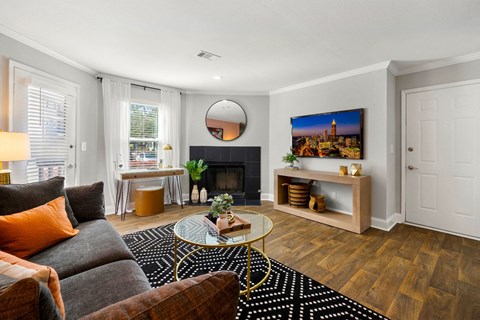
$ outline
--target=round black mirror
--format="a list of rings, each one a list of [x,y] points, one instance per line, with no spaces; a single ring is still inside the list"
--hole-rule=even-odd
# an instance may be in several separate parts
[[[230,100],[222,100],[214,103],[208,110],[206,116],[206,126],[211,135],[216,138],[223,141],[229,141],[238,138],[245,131],[247,119],[245,112],[239,104]]]

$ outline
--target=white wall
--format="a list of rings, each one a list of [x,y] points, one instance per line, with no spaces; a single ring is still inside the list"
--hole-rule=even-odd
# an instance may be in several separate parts
[[[290,150],[291,136],[290,117],[318,113],[358,108],[365,108],[364,143],[364,160],[325,159],[315,158],[300,158],[301,167],[305,169],[338,172],[339,166],[354,163],[362,163],[364,174],[372,176],[372,216],[383,220],[387,219],[386,208],[387,182],[387,107],[388,101],[387,92],[388,80],[387,69],[330,82],[270,96],[270,118],[269,141],[270,146],[269,161],[269,192],[273,194],[273,169],[286,166],[281,161],[281,157]],[[344,211],[351,211],[351,191],[335,185],[320,184],[327,197],[331,191],[337,191],[337,202],[327,198],[327,206]]]
[[[196,94],[187,94],[185,102],[185,122],[183,132],[185,139],[184,151],[185,161],[189,158],[189,146],[261,146],[261,186],[262,194],[268,192],[269,163],[268,159],[269,155],[269,141],[268,137],[269,119],[269,96],[233,95],[218,95]],[[209,107],[214,103],[224,99],[233,100],[242,106],[245,111],[247,118],[247,123],[245,132],[238,138],[232,141],[221,141],[213,137],[207,130],[205,120],[205,116]]]
[[[97,118],[98,112],[98,86],[97,82],[93,76],[58,60],[37,50],[25,45],[0,33],[0,128],[8,131],[8,112],[9,58],[16,61],[80,85],[80,92],[79,103],[77,106],[77,148],[83,140],[87,145],[87,151],[83,152],[77,149],[77,169],[80,172],[78,184],[87,184],[104,179],[99,175],[98,166],[98,159],[99,125]]]

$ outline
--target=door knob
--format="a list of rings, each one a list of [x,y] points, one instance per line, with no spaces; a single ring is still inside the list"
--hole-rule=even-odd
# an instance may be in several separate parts
[[[74,168],[74,164],[69,164],[67,168],[69,169],[73,169]]]
[[[407,168],[410,170],[418,169],[418,168],[411,165],[410,164]]]

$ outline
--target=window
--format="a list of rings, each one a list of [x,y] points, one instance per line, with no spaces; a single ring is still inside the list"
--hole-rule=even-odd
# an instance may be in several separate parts
[[[158,168],[159,139],[158,130],[158,122],[159,110],[158,106],[135,103],[130,104],[130,128],[129,151],[129,165],[130,169],[149,168]]]
[[[64,176],[66,186],[75,185],[76,173],[76,157],[75,146],[77,93],[79,89],[78,85],[41,71],[10,60],[11,80],[13,84],[11,94],[13,98],[10,111],[11,126],[8,131],[19,132],[28,132],[30,138],[31,160],[14,162],[12,164],[14,178],[18,183],[43,181],[56,176]]]

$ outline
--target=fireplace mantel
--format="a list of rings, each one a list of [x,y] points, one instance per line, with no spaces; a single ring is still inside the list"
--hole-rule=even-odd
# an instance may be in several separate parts
[[[190,160],[196,160],[203,159],[209,165],[213,167],[224,166],[239,166],[244,167],[243,185],[244,184],[243,192],[231,194],[234,198],[234,205],[260,205],[261,183],[261,147],[224,147],[202,146],[190,146]],[[208,170],[202,174],[202,178],[197,185],[200,189],[206,186]],[[208,195],[208,199],[216,194],[210,194],[210,190],[207,189]],[[190,180],[190,191],[194,183]]]

